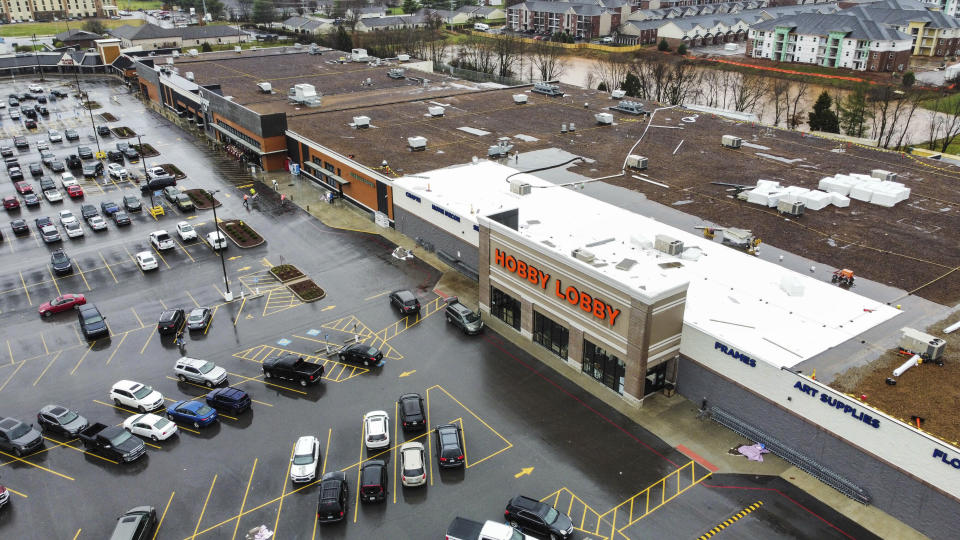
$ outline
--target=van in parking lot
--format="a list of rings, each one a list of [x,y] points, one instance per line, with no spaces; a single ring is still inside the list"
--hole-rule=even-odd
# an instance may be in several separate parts
[[[473,28],[477,31],[481,31],[485,32],[489,30],[489,25],[482,23],[475,23]]]

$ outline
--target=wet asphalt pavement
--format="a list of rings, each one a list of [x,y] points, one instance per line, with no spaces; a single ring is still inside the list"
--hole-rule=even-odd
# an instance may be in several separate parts
[[[42,450],[21,459],[0,451],[0,483],[15,491],[8,506],[0,510],[0,536],[8,538],[105,538],[119,514],[136,505],[153,505],[162,519],[155,538],[240,538],[254,526],[265,525],[280,538],[438,538],[455,515],[481,520],[501,518],[506,500],[519,493],[542,499],[573,517],[576,538],[697,538],[756,502],[764,503],[730,525],[724,535],[772,538],[870,538],[869,533],[780,479],[714,475],[492,332],[469,338],[444,322],[440,297],[432,290],[441,273],[418,260],[400,261],[390,255],[394,246],[379,236],[331,229],[294,207],[281,208],[267,195],[259,209],[244,210],[240,197],[253,181],[232,162],[211,156],[206,146],[141,106],[122,86],[84,81],[83,85],[111,113],[162,153],[147,164],[173,163],[188,174],[180,187],[220,189],[218,217],[243,219],[268,240],[252,250],[231,245],[224,254],[230,289],[244,298],[224,304],[221,259],[203,241],[183,242],[163,253],[159,269],[144,273],[133,263],[132,254],[149,249],[148,234],[186,219],[204,234],[214,228],[211,211],[183,213],[171,208],[157,221],[141,212],[130,227],[94,233],[61,244],[78,265],[72,276],[54,278],[49,269],[49,248],[37,240],[32,218],[67,208],[79,214],[79,203],[69,200],[11,214],[0,225],[0,414],[32,422],[42,405],[56,402],[78,410],[90,420],[117,425],[132,413],[115,407],[106,396],[115,380],[130,379],[154,386],[170,402],[202,396],[207,389],[175,380],[171,367],[180,354],[170,337],[156,335],[156,320],[162,308],[207,306],[216,309],[209,328],[187,336],[186,355],[210,360],[227,369],[229,383],[250,393],[253,410],[199,429],[184,425],[173,439],[148,445],[146,457],[126,466],[83,451],[80,441],[49,435]],[[456,423],[464,429],[467,467],[441,472],[430,454],[427,486],[403,489],[397,479],[396,444],[415,439],[436,447],[424,433],[397,431],[396,398],[408,391],[425,396],[430,424]],[[322,472],[345,470],[351,487],[350,507],[342,523],[318,526],[315,521],[318,485],[292,486],[287,476],[293,441],[309,433],[321,439]],[[73,311],[41,320],[37,305],[67,291],[85,294],[106,315],[112,336],[89,343],[81,338]],[[260,362],[285,351],[297,352],[327,368],[322,383],[307,388],[262,380]],[[356,486],[360,463],[375,456],[388,462],[390,488],[384,504],[358,504]],[[303,304],[266,273],[268,267],[292,262],[327,291],[324,300]],[[387,361],[382,368],[353,367],[329,360],[322,352],[356,337],[383,349]],[[381,453],[362,448],[362,414],[379,408],[390,413],[391,447]],[[95,204],[140,191],[129,183],[83,181],[86,202]],[[400,287],[415,291],[423,306],[420,316],[403,319],[388,307],[387,293]],[[85,145],[92,130],[70,99],[62,100],[58,128],[77,127]],[[32,234],[14,239],[8,220],[27,217]],[[4,116],[6,139],[22,130]],[[0,196],[13,195],[13,185],[0,180]],[[28,162],[39,159],[32,136]]]

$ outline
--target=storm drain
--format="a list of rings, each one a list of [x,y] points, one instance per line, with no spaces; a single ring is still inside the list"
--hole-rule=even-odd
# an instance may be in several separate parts
[[[747,423],[718,407],[710,406],[711,418],[718,423],[751,440],[763,443],[768,450],[843,494],[854,500],[863,504],[869,504],[871,498],[865,490],[844,477],[757,428]]]

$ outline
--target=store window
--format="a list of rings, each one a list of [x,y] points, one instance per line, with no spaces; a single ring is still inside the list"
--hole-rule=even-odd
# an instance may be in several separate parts
[[[495,287],[491,286],[490,299],[490,311],[492,315],[518,331],[520,330],[521,304],[519,300],[513,298]]]
[[[585,339],[583,349],[582,371],[618,393],[623,394],[625,371],[625,364],[615,356],[609,353],[604,349]]]
[[[538,312],[534,312],[533,329],[533,341],[541,345],[563,359],[567,359],[568,349],[569,333],[567,328],[552,320],[546,316]]]

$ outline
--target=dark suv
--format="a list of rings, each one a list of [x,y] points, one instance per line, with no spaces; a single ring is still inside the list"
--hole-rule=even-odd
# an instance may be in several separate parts
[[[173,309],[168,309],[163,311],[160,316],[157,328],[157,332],[161,335],[167,335],[179,332],[185,323],[185,311],[181,308],[177,308]]]
[[[470,335],[477,334],[482,331],[484,324],[479,313],[473,311],[458,301],[457,297],[452,297],[447,300],[447,305],[445,309],[445,314],[446,322],[458,327],[465,333]]]
[[[77,148],[80,159],[93,159],[94,155],[91,148],[86,146],[81,146]]]
[[[460,467],[464,466],[464,457],[462,433],[460,427],[451,424],[437,426],[435,429],[437,442],[437,449],[438,465],[443,468],[447,468]]]
[[[18,457],[35,451],[39,449],[43,446],[43,438],[40,432],[32,426],[14,418],[0,418],[0,449],[8,452],[12,452]]]
[[[86,304],[78,307],[78,318],[82,333],[86,339],[94,339],[103,335],[109,335],[109,330],[104,318],[94,304]]]
[[[421,307],[419,301],[413,293],[408,290],[399,290],[391,293],[389,297],[391,305],[397,309],[400,315],[407,315],[413,313],[419,313]]]
[[[44,407],[38,412],[37,419],[40,428],[59,433],[69,437],[75,437],[80,431],[88,426],[88,421],[76,412],[62,406],[52,404]]]
[[[342,520],[348,510],[349,490],[345,472],[335,471],[323,475],[320,486],[320,492],[317,510],[317,520],[321,522],[334,522]]]
[[[547,504],[525,496],[516,496],[507,503],[503,517],[514,527],[518,527],[522,530],[558,539],[567,539],[572,535],[573,525],[570,518]]]
[[[118,518],[116,525],[108,540],[146,540],[152,538],[152,534],[157,521],[155,507],[147,506],[139,506],[131,509]]]
[[[403,430],[425,428],[426,424],[422,397],[418,394],[414,393],[408,393],[400,396],[398,403],[398,407],[402,424]]]
[[[205,396],[205,400],[208,405],[216,409],[228,411],[232,414],[238,414],[243,412],[249,408],[251,404],[251,399],[247,393],[234,387],[225,387],[211,391]]]
[[[123,165],[125,162],[123,152],[111,150],[107,152],[107,161],[113,163],[117,163]]]
[[[370,460],[362,466],[360,478],[360,492],[361,500],[365,502],[380,502],[384,501],[387,494],[387,470],[385,462],[381,460]]]

